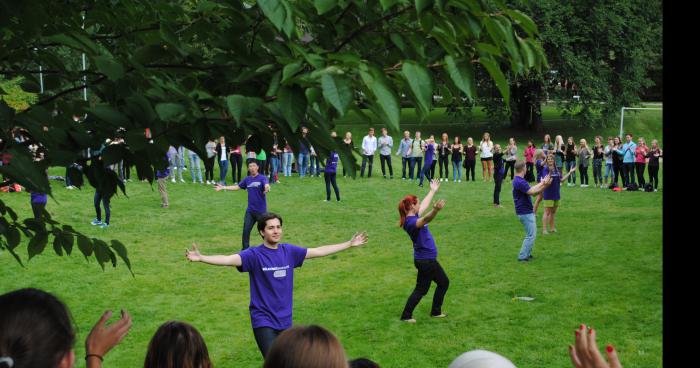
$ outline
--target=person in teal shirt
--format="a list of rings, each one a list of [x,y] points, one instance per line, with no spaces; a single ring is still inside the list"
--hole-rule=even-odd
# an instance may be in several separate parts
[[[631,133],[625,135],[627,143],[623,144],[622,148],[615,150],[621,155],[623,155],[623,173],[622,178],[624,187],[626,187],[631,183],[635,183],[634,173],[635,167],[635,157],[636,145],[632,139],[633,137]]]

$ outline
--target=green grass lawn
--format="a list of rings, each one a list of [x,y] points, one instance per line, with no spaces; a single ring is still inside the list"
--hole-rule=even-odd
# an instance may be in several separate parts
[[[562,206],[558,215],[558,233],[546,236],[538,234],[533,252],[535,261],[523,264],[516,261],[524,232],[514,213],[510,181],[504,183],[501,198],[503,209],[491,206],[493,183],[482,183],[479,163],[476,182],[443,183],[437,198],[445,198],[448,204],[429,227],[437,242],[440,262],[451,280],[443,310],[449,317],[438,321],[428,318],[434,285],[415,311],[416,325],[408,325],[397,320],[416,279],[410,239],[398,226],[397,202],[409,192],[424,197],[426,190],[406,181],[381,179],[377,158],[372,179],[338,178],[343,202],[326,202],[323,178],[285,178],[268,193],[268,209],[284,216],[284,241],[308,247],[347,241],[356,230],[368,230],[369,242],[364,247],[306,262],[296,273],[294,299],[294,322],[298,324],[321,324],[338,336],[350,358],[366,356],[386,367],[445,367],[464,350],[483,349],[499,352],[520,367],[571,367],[567,349],[580,322],[597,329],[601,350],[608,343],[614,344],[625,367],[659,367],[662,361],[662,193],[622,192],[591,188],[562,188]],[[87,263],[76,248],[72,256],[57,257],[50,247],[27,263],[26,243],[19,248],[27,267],[23,268],[6,252],[0,253],[0,293],[24,287],[38,287],[56,294],[69,305],[78,331],[77,357],[83,357],[83,339],[104,310],[126,308],[134,318],[130,335],[104,359],[110,367],[134,367],[142,365],[149,340],[159,325],[168,320],[184,320],[196,326],[207,342],[211,358],[217,367],[260,367],[262,363],[248,318],[249,278],[233,269],[186,262],[184,249],[196,240],[205,254],[238,252],[247,194],[243,192],[217,192],[205,185],[167,183],[172,207],[162,210],[156,185],[137,182],[127,184],[128,198],[121,195],[112,200],[112,227],[103,230],[88,224],[94,217],[92,188],[70,191],[54,181],[54,199],[47,206],[53,217],[88,235],[106,240],[118,238],[128,247],[135,278],[122,263],[103,272],[93,259]],[[30,216],[29,195],[25,193],[1,195],[4,202],[17,210],[21,218]],[[532,296],[533,302],[514,301],[513,296]]]

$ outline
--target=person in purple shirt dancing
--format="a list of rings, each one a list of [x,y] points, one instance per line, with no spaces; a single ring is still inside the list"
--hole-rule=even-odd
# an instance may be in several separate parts
[[[515,163],[515,171],[516,175],[512,183],[513,188],[512,192],[514,201],[516,214],[525,228],[526,235],[523,241],[521,249],[517,261],[526,262],[533,258],[531,254],[537,232],[535,215],[530,197],[536,195],[541,192],[551,184],[552,179],[550,174],[546,175],[541,182],[531,187],[524,178],[526,171],[526,164],[524,160],[520,160]]]
[[[407,233],[413,242],[414,254],[414,264],[418,272],[415,289],[409,297],[400,319],[411,324],[417,322],[412,316],[413,311],[422,298],[428,291],[433,280],[437,285],[434,295],[431,312],[431,316],[437,318],[443,318],[447,316],[441,310],[445,294],[449,286],[449,279],[437,259],[437,251],[434,239],[428,228],[428,223],[432,221],[440,210],[444,207],[445,201],[441,199],[435,203],[430,211],[426,213],[433,197],[440,187],[440,180],[431,180],[430,185],[430,191],[421,202],[416,195],[408,195],[401,200],[398,207],[400,218],[400,225]]]
[[[265,357],[275,338],[292,325],[294,269],[302,266],[305,259],[322,257],[343,251],[367,243],[367,232],[358,232],[348,241],[342,243],[311,248],[305,248],[281,242],[283,221],[279,215],[272,213],[264,213],[256,225],[264,243],[258,246],[246,249],[237,254],[207,256],[200,253],[197,244],[193,244],[192,249],[186,251],[186,258],[194,262],[202,262],[213,265],[224,266],[236,266],[239,272],[248,272],[250,282],[250,302],[249,309],[254,336],[261,353]]]
[[[419,175],[420,177],[419,187],[422,187],[424,178],[427,178],[429,182],[433,179],[429,174],[434,159],[436,144],[435,146],[434,140],[432,136],[426,141],[425,150],[425,159],[423,169],[421,170]]]
[[[248,206],[244,218],[244,223],[242,237],[242,250],[249,248],[250,234],[254,225],[267,210],[266,194],[270,191],[270,186],[267,177],[259,174],[259,167],[256,161],[252,161],[247,165],[250,175],[246,177],[238,184],[230,186],[225,186],[217,184],[215,188],[216,191],[227,190],[238,190],[240,189],[247,190],[248,198]]]

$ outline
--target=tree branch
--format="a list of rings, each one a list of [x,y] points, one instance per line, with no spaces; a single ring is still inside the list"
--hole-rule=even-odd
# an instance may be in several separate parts
[[[341,43],[333,52],[336,53],[342,49],[348,43],[361,33],[400,15],[406,11],[413,8],[412,6],[407,6],[393,13],[387,15],[370,23],[366,24],[354,31],[344,40]]]

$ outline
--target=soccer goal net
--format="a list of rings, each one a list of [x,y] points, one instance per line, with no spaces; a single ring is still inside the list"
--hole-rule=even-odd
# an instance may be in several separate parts
[[[642,107],[622,107],[621,110],[620,127],[620,131],[619,136],[622,137],[624,136],[624,131],[625,113],[626,111],[645,110],[663,110],[663,105],[660,103],[647,103]]]

